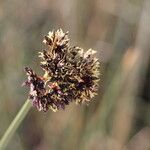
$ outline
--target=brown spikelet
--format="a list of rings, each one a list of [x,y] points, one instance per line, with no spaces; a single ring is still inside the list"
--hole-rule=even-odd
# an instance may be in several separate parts
[[[76,47],[71,47],[69,43],[68,32],[64,33],[60,28],[59,30],[50,32],[48,34],[44,39],[43,42],[48,48],[39,53],[39,57],[41,58],[41,67],[45,74],[41,77],[37,76],[33,71],[33,70],[27,67],[25,69],[28,79],[24,84],[30,87],[29,98],[32,102],[34,106],[36,106],[38,110],[48,111],[46,110],[50,109],[56,111],[62,108],[64,109],[66,105],[73,101],[77,103],[88,103],[96,94],[98,86],[99,74],[99,63],[97,59],[92,55],[97,52],[91,49],[85,52],[82,48]]]

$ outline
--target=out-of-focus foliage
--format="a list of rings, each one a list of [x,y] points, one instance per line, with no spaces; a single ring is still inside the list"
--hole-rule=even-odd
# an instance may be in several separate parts
[[[150,50],[150,4],[149,0],[64,0],[31,0],[16,0],[8,1],[1,0],[0,3],[0,115],[1,119],[0,124],[0,137],[5,131],[25,101],[26,101],[28,90],[20,87],[25,78],[23,70],[24,66],[32,66],[39,74],[43,73],[39,69],[39,63],[37,52],[43,48],[42,41],[44,36],[49,30],[61,28],[65,31],[69,31],[70,36],[73,45],[78,45],[86,49],[90,47],[98,51],[97,55],[101,63],[101,80],[99,83],[99,90],[98,95],[92,103],[88,106],[70,104],[64,111],[55,112],[49,111],[47,113],[39,112],[35,109],[31,109],[21,126],[7,147],[8,150],[13,150],[17,149],[22,150],[77,150],[102,150],[106,149],[115,150],[123,149],[140,150],[148,150],[150,147],[149,139],[150,139]]]

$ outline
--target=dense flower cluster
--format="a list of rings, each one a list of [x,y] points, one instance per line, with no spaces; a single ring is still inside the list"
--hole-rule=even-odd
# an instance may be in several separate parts
[[[97,59],[92,55],[97,52],[89,48],[85,53],[82,48],[76,47],[71,47],[69,43],[68,32],[65,33],[60,29],[56,31],[49,32],[47,36],[46,35],[43,42],[48,48],[39,53],[39,57],[41,58],[41,67],[45,74],[41,77],[37,76],[34,71],[30,68],[26,67],[25,70],[29,79],[22,84],[30,87],[29,98],[32,102],[34,106],[36,106],[39,111],[44,110],[42,111],[46,111],[49,109],[56,111],[62,108],[64,109],[66,105],[73,101],[77,103],[88,103],[94,95],[96,95],[99,77],[99,63]]]

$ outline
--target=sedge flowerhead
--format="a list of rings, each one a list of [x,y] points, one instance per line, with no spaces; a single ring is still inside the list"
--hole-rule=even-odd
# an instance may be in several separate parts
[[[70,46],[70,40],[68,37],[68,32],[64,33],[61,28],[57,30],[50,32],[44,38],[43,42],[47,48],[38,53],[41,60],[41,67],[44,72],[42,76],[38,76],[31,68],[27,67],[25,69],[28,79],[22,84],[30,87],[30,89],[28,98],[30,99],[33,105],[40,111],[46,111],[50,109],[56,111],[60,109],[64,109],[66,105],[67,105],[71,102],[75,102],[76,104],[83,103],[88,104],[96,94],[98,89],[99,73],[99,64],[98,59],[93,55],[97,52],[91,49],[84,51],[81,47]]]

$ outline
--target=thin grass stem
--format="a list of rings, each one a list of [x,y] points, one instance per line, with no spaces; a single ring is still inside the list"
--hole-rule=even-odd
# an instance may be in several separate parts
[[[29,100],[27,100],[22,107],[12,122],[2,137],[0,141],[0,150],[6,149],[5,148],[9,142],[16,131],[23,120],[29,111],[31,107],[31,104]]]

